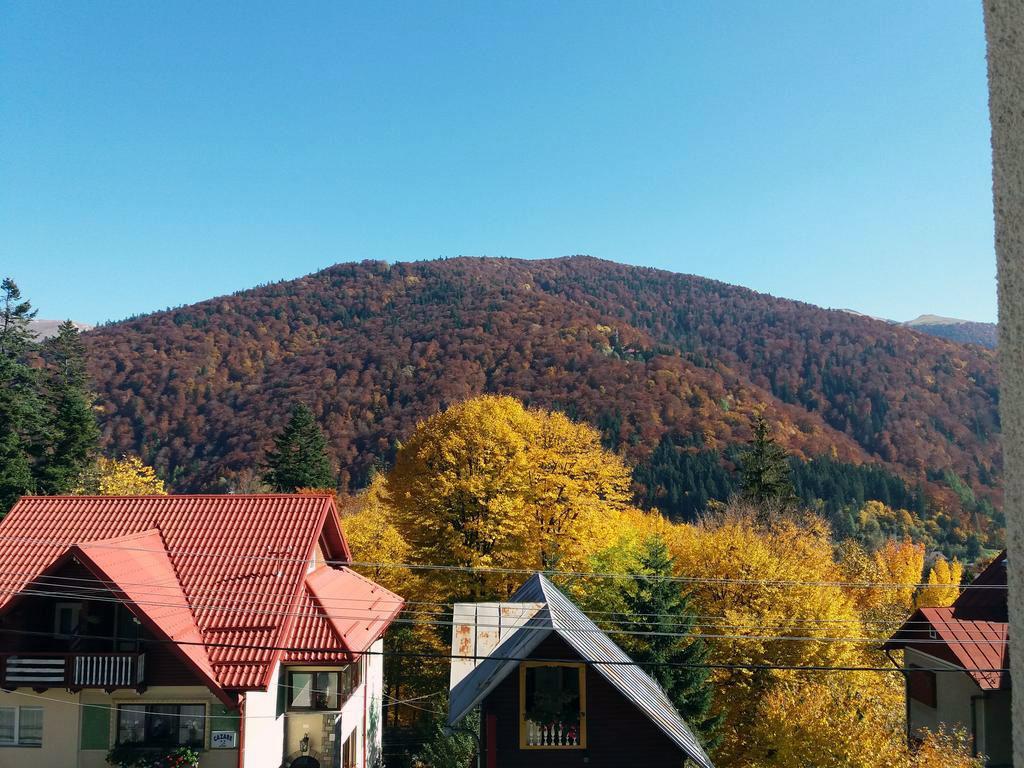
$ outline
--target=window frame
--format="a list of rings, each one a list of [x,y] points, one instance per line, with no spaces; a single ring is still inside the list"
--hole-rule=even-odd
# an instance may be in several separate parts
[[[316,669],[300,668],[288,669],[285,688],[285,712],[309,713],[322,712],[336,712],[341,711],[354,694],[365,681],[364,659],[361,657],[355,661],[338,667]],[[337,688],[335,695],[337,699],[337,706],[333,708],[324,708],[313,706],[297,706],[292,702],[297,687],[294,681],[294,675],[307,675],[314,676],[318,674],[331,674],[336,676]],[[351,670],[351,680],[346,687],[345,683],[347,670]],[[313,683],[311,683],[311,702],[313,698]]]
[[[65,638],[74,637],[76,630],[80,626],[82,606],[81,602],[71,601],[64,601],[55,603],[54,612],[54,620],[53,637],[58,638]],[[68,611],[70,615],[71,625],[69,632],[65,633],[61,631],[61,619],[63,611]]]
[[[34,749],[43,747],[43,734],[45,718],[45,708],[38,706],[23,706],[14,705],[10,706],[0,706],[0,710],[8,710],[12,711],[14,716],[13,727],[13,741],[9,742],[0,742],[0,749],[5,748],[25,748]],[[22,723],[22,710],[38,710],[40,714],[40,734],[38,743],[25,743],[22,739],[21,729]]]
[[[210,730],[209,725],[208,703],[196,701],[123,701],[116,704],[114,728],[114,745],[129,743],[137,744],[140,749],[151,748],[155,750],[170,748],[186,747],[206,751]],[[177,736],[173,743],[157,743],[149,741],[149,717],[161,713],[151,713],[150,709],[155,707],[174,707],[178,710],[175,714],[163,714],[172,718],[177,725],[173,730],[180,735],[182,716],[181,711],[182,707],[200,707],[202,712],[196,719],[202,723],[202,737],[196,742],[181,742]],[[142,741],[122,740],[122,712],[125,708],[142,709]]]
[[[519,749],[524,750],[587,750],[586,688],[586,664],[582,662],[554,662],[524,661],[519,664]],[[577,744],[565,745],[531,745],[527,743],[526,694],[526,678],[528,668],[537,668],[540,667],[556,667],[576,669],[579,677],[579,738]]]

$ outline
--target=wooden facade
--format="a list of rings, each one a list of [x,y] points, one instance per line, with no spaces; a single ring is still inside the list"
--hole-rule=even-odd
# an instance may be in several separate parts
[[[10,689],[22,687],[38,690],[53,688],[145,689],[152,686],[205,686],[204,682],[190,665],[183,660],[174,645],[157,639],[135,618],[134,614],[80,564],[67,563],[64,567],[28,590],[0,616],[0,686]],[[59,676],[58,660],[64,660],[63,681],[25,681],[19,680],[18,663],[28,661],[33,670],[53,666],[53,678]],[[62,609],[73,609],[74,625],[70,634],[58,633],[58,612]],[[76,680],[76,669],[85,671]]]
[[[622,768],[626,766],[642,766],[646,768],[681,768],[684,764],[684,754],[651,720],[589,665],[585,669],[585,697],[582,706],[586,723],[586,744],[584,748],[522,748],[520,673],[509,674],[483,701],[481,707],[481,740],[486,768],[561,768],[565,766],[588,766],[592,768]],[[530,659],[579,661],[579,656],[556,634],[544,640],[531,654]]]

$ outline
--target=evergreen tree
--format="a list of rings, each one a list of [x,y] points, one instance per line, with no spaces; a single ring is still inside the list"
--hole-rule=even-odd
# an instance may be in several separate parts
[[[740,456],[741,495],[744,499],[764,509],[771,511],[784,509],[794,505],[797,499],[791,475],[791,469],[786,451],[777,444],[771,434],[771,427],[761,414],[756,414],[753,425],[754,438]]]
[[[336,485],[335,478],[327,452],[326,440],[311,410],[305,404],[297,403],[293,408],[289,423],[275,441],[275,450],[268,454],[267,461],[268,467],[263,479],[277,492],[291,493],[301,488],[334,489]]]
[[[652,536],[644,542],[639,560],[637,572],[657,578],[628,580],[623,583],[621,597],[626,609],[624,627],[626,631],[652,634],[623,635],[630,655],[658,681],[680,714],[708,749],[717,745],[716,731],[722,720],[721,716],[711,714],[713,694],[710,670],[703,666],[707,663],[708,650],[702,638],[686,637],[695,631],[695,618],[688,605],[688,597],[681,592],[678,584],[667,577],[673,576],[673,559],[660,536]]]
[[[10,277],[0,282],[0,514],[6,512],[20,496],[37,490],[35,473],[44,449],[47,434],[45,412],[38,390],[39,384],[37,372],[29,364],[29,358],[39,349],[29,323],[35,315],[29,301],[23,301],[19,288]]]
[[[60,325],[57,335],[45,343],[45,349],[52,366],[47,382],[46,392],[53,416],[53,441],[40,477],[41,490],[53,494],[67,493],[72,490],[81,474],[92,464],[98,449],[99,433],[93,408],[93,398],[88,387],[88,379],[85,368],[85,351],[77,327],[69,320]]]

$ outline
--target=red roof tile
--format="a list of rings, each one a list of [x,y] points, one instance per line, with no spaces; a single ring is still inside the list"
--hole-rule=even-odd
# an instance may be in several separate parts
[[[402,598],[370,580],[347,568],[320,567],[307,575],[300,605],[287,646],[294,648],[323,648],[340,647],[344,649],[344,654],[293,651],[286,653],[285,661],[309,663],[356,659],[378,639],[405,604]]]
[[[352,559],[339,525],[333,498],[328,495],[267,495],[107,497],[28,497],[21,499],[0,523],[0,610],[22,589],[74,547],[148,617],[161,632],[179,641],[201,632],[208,664],[197,654],[190,658],[199,670],[210,669],[222,689],[260,689],[267,684],[279,648],[293,635],[291,615],[307,597],[306,572],[311,552],[320,538],[326,559],[347,561]],[[333,600],[358,600],[382,588],[360,577],[340,581],[326,575],[315,579]],[[383,616],[367,601],[366,619],[339,635],[344,649],[351,651],[361,633],[382,632],[395,613]],[[186,621],[181,600],[191,609],[192,622]]]
[[[887,648],[911,647],[921,652],[952,661],[963,668],[983,690],[1001,689],[1010,685],[1009,672],[992,670],[1008,670],[1008,624],[1004,622],[961,620],[954,618],[954,607],[922,608],[915,612],[886,644]]]

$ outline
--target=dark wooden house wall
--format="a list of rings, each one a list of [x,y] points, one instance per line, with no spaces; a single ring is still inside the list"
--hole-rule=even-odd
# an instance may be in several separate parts
[[[115,603],[111,593],[97,595],[100,599],[89,601],[76,596],[73,589],[52,584],[69,584],[87,587],[98,583],[84,566],[70,561],[54,575],[67,581],[53,581],[32,585],[31,592],[55,592],[55,596],[31,594],[21,597],[0,616],[0,653],[97,653],[114,652],[114,615]],[[160,641],[146,627],[141,627],[139,651],[145,654],[144,669],[145,686],[164,686],[205,685],[201,678],[181,658],[173,644]],[[67,639],[53,637],[55,605],[61,602],[86,602],[84,613],[95,618],[83,637],[73,644]]]
[[[630,701],[602,677],[591,665],[586,670],[586,694],[587,746],[585,750],[545,749],[520,749],[519,722],[519,669],[506,677],[482,704],[481,737],[485,752],[494,746],[497,768],[561,768],[565,766],[587,766],[591,768],[624,768],[632,766],[647,768],[682,768],[685,754]],[[576,661],[580,658],[561,638],[551,635],[530,656],[535,659]],[[487,743],[488,715],[494,715],[493,745]],[[489,765],[485,756],[484,765]]]

